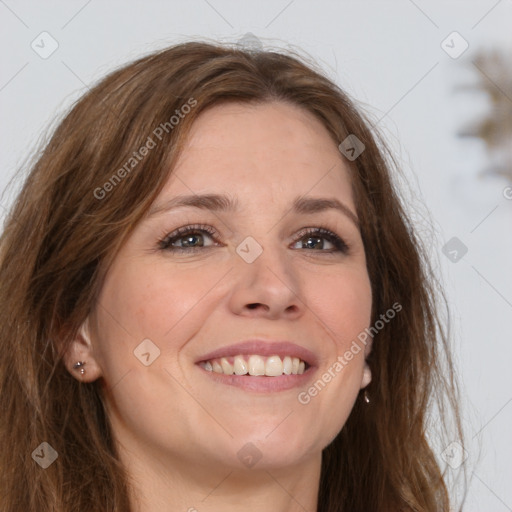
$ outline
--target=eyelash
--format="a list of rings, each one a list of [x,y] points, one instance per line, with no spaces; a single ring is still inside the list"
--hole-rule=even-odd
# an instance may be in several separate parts
[[[210,248],[214,246],[185,247],[174,246],[170,245],[186,235],[206,233],[215,240],[215,238],[218,234],[216,230],[208,225],[197,224],[195,225],[189,225],[181,227],[163,237],[158,243],[158,248],[163,251],[180,252],[189,253]],[[345,241],[333,232],[323,227],[316,227],[314,228],[305,228],[300,231],[299,236],[295,241],[296,242],[306,237],[306,236],[311,238],[316,235],[326,239],[334,245],[334,249],[313,251],[323,253],[332,254],[340,252],[344,254],[348,254],[349,248]]]

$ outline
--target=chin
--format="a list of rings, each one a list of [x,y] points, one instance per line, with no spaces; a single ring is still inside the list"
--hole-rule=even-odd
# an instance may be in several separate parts
[[[280,427],[274,427],[275,431],[269,430],[262,432],[253,432],[252,435],[236,436],[232,443],[232,450],[234,447],[236,456],[235,465],[239,468],[245,466],[250,469],[256,469],[267,470],[294,466],[321,453],[324,444],[327,444],[328,440],[314,440],[306,433],[302,435],[300,429],[284,429],[279,433]]]

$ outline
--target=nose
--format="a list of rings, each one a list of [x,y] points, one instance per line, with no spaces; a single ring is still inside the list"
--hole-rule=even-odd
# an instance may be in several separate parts
[[[282,318],[295,319],[302,315],[306,306],[300,290],[300,277],[286,258],[286,251],[281,248],[273,250],[264,249],[260,256],[253,263],[248,263],[237,255],[236,269],[231,278],[234,280],[233,288],[230,298],[230,308],[236,315],[274,319]]]

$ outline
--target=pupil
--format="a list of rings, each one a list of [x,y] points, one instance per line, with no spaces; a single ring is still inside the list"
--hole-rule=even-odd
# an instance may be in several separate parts
[[[184,239],[184,246],[188,247],[189,246],[194,246],[194,244],[193,240],[196,239],[197,241],[198,237],[197,235],[190,235],[185,238]],[[204,245],[201,243],[202,244],[197,244],[200,246]],[[192,240],[192,243],[189,242]]]
[[[322,239],[321,238],[317,238],[309,237],[306,245],[313,248],[314,247],[318,244],[321,245],[322,241]],[[310,242],[311,241],[313,242]]]

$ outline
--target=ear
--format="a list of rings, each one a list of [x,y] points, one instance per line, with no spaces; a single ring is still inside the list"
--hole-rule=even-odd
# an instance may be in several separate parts
[[[370,337],[369,341],[366,345],[364,354],[365,358],[363,373],[362,377],[361,388],[362,389],[368,386],[372,379],[371,370],[367,362],[367,358],[371,351],[373,342],[373,337]]]
[[[65,352],[63,359],[67,369],[73,377],[82,382],[92,382],[98,379],[102,374],[101,369],[93,353],[93,347],[91,341],[89,323],[88,317],[81,326],[75,338],[70,343]],[[79,362],[83,362],[84,364],[76,368],[73,366]],[[81,372],[82,368],[84,373]]]
[[[371,370],[367,362],[365,360],[365,365],[363,371],[361,384],[360,388],[362,389],[368,386],[370,383],[372,379]]]

